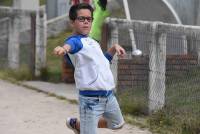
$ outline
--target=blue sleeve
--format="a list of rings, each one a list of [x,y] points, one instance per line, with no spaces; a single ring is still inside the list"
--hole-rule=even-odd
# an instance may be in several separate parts
[[[80,50],[81,50],[83,46],[80,40],[75,37],[76,38],[69,37],[71,38],[66,39],[64,42],[64,44],[67,44],[71,46],[71,49],[69,53],[72,54],[76,53]],[[68,54],[66,54],[65,53],[64,58],[66,62],[74,67],[74,65],[73,65],[71,60]]]
[[[66,39],[64,42],[64,44],[67,44],[71,46],[71,49],[69,53],[72,54],[76,53],[80,50],[81,50],[83,46],[80,40],[75,38],[68,38],[70,39]]]
[[[68,54],[65,54],[64,57],[65,61],[74,68],[74,66]]]
[[[105,56],[109,61],[110,62],[111,62],[113,58],[113,56],[107,52],[103,54],[105,55]]]

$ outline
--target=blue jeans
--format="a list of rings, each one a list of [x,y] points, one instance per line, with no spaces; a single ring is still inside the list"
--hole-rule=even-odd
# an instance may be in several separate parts
[[[111,129],[116,129],[122,127],[123,123],[124,125],[124,120],[118,103],[116,98],[113,93],[107,97],[87,97],[80,95],[79,94],[79,98],[80,108],[79,106],[80,114],[80,134],[97,134],[98,120],[99,122],[100,117],[104,117],[107,122],[107,127]]]

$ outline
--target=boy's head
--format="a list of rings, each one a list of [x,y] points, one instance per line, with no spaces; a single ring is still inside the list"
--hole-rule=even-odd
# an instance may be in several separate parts
[[[72,6],[69,11],[69,17],[71,21],[72,26],[74,30],[74,33],[77,34],[88,35],[90,31],[92,23],[93,17],[93,9],[90,5],[85,3],[80,3],[82,4],[77,4]]]

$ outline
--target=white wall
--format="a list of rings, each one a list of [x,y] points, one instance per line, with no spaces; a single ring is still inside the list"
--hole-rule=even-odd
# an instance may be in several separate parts
[[[13,0],[13,6],[17,8],[28,10],[38,10],[39,8],[39,0]]]

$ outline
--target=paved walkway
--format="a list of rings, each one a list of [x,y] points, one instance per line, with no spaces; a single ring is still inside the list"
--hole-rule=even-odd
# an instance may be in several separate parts
[[[0,100],[1,98],[0,105],[0,133],[3,134],[58,134],[56,133],[63,134],[73,134],[73,132],[65,126],[65,118],[69,116],[74,116],[78,117],[78,106],[74,104],[70,104],[69,102],[64,100],[60,100],[54,97],[51,97],[43,93],[32,90],[27,90],[28,88],[23,87],[12,84],[5,81],[0,80]],[[77,94],[75,88],[73,84],[55,84],[37,81],[30,81],[28,82],[23,82],[24,85],[27,85],[47,93],[52,93],[59,96],[65,97],[70,100],[77,100]],[[127,134],[152,134],[146,130],[142,130],[134,126],[126,124],[124,128],[116,132],[111,130],[105,129],[99,129],[99,134],[122,134],[120,133]]]

